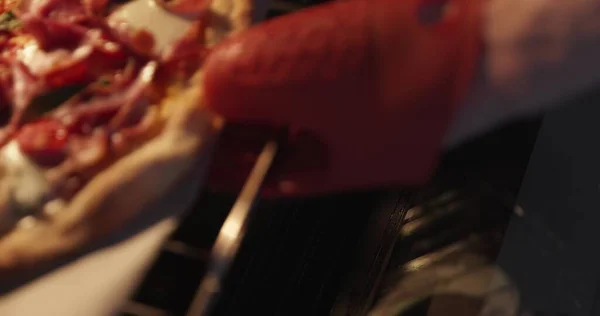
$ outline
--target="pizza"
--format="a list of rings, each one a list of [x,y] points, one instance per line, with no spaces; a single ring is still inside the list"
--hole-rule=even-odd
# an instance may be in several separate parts
[[[0,0],[0,161],[0,277],[43,265],[70,254],[124,226],[177,183],[203,157],[208,157],[223,121],[202,107],[202,63],[212,46],[229,34],[247,27],[251,21],[251,0],[132,0],[137,2],[102,0]],[[165,20],[156,20],[137,8],[123,9],[145,3],[145,7],[160,11]],[[144,25],[164,22],[163,27],[150,32]],[[171,26],[184,20],[184,32]]]

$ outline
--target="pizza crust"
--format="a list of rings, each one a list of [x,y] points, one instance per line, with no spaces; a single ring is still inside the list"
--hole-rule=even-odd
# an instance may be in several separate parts
[[[209,47],[213,46],[217,43],[229,36],[249,27],[252,22],[253,7],[254,1],[252,0],[212,0],[211,7],[211,17],[210,22],[212,26],[206,30],[206,42]]]
[[[201,165],[207,164],[219,131],[222,125],[222,121],[202,107],[202,76],[200,70],[192,80],[193,84],[178,95],[165,101],[165,106],[172,110],[161,133],[134,151],[119,159],[94,177],[69,203],[64,209],[58,212],[47,220],[39,221],[31,228],[18,228],[0,237],[0,279],[5,279],[21,273],[50,264],[78,251],[86,245],[93,243],[124,227],[140,214],[149,211],[156,202],[174,189],[182,178],[197,166],[199,156]],[[212,9],[231,22],[227,26],[219,24],[212,25],[207,31],[211,45],[224,38],[225,34],[236,32],[249,26],[251,22],[252,0],[213,0]],[[172,209],[171,214],[181,214],[185,210],[179,209]]]

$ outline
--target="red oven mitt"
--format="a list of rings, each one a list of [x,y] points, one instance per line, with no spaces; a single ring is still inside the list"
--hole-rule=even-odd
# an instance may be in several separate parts
[[[474,74],[480,51],[480,0],[350,0],[330,3],[272,20],[240,33],[217,46],[205,62],[205,104],[233,124],[223,136],[211,170],[209,186],[217,190],[236,190],[241,187],[266,138],[272,136],[271,130],[283,127],[289,131],[281,152],[266,185],[265,194],[273,196],[308,195],[393,185],[418,185],[427,180],[436,164],[443,137],[456,106],[466,94]]]

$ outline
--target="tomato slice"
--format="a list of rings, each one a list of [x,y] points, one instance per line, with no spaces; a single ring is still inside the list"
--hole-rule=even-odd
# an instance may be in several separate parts
[[[44,119],[26,125],[17,133],[16,140],[22,152],[39,164],[43,166],[54,166],[60,164],[65,158],[68,139],[69,134],[65,126],[56,120]]]

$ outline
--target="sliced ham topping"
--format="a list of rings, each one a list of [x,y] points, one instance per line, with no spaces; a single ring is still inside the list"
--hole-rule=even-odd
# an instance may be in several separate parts
[[[75,158],[79,167],[87,166],[101,160],[108,152],[107,145],[104,140],[110,139],[110,135],[122,128],[135,125],[145,113],[148,103],[144,98],[145,93],[150,85],[157,67],[157,63],[151,62],[140,71],[136,80],[128,87],[119,93],[109,97],[78,104],[69,111],[57,111],[56,115],[27,124],[20,129],[16,137],[22,152],[42,166],[55,166],[59,164],[65,159],[68,153]],[[71,150],[67,152],[67,146],[70,146]],[[72,141],[68,140],[73,134]],[[100,134],[105,136],[99,138]]]
[[[89,17],[82,2],[78,0],[22,0],[19,6],[15,8],[15,12],[20,20],[26,16],[32,16],[46,18],[50,18],[59,21],[70,23],[79,23],[88,19]]]
[[[174,13],[184,15],[189,17],[193,17],[198,18],[208,12],[208,9],[211,3],[211,0],[156,0],[164,8]]]
[[[83,5],[87,13],[91,15],[99,15],[103,13],[109,3],[109,0],[82,0]]]
[[[84,27],[79,25],[36,16],[28,14],[24,16],[20,19],[23,31],[32,36],[36,41],[38,46],[44,50],[50,50],[58,48],[73,49],[79,46],[86,33],[87,29]]]
[[[149,105],[144,99],[145,93],[149,88],[158,67],[157,62],[150,62],[139,71],[136,79],[127,87],[121,91],[117,92],[105,97],[92,99],[90,101],[69,105],[69,108],[61,108],[51,115],[64,122],[71,129],[79,131],[97,127],[102,125],[106,127],[110,121],[110,128],[116,129],[125,126],[127,122],[134,121],[133,115],[143,109],[136,108],[139,105]],[[88,127],[84,126],[92,125]]]
[[[14,117],[19,117],[20,115],[35,96],[41,92],[44,88],[42,83],[38,81],[36,76],[32,74],[26,66],[21,61],[15,61],[12,65],[12,78],[13,84],[11,96],[14,114]],[[14,119],[10,121],[16,121]]]
[[[9,107],[9,95],[11,94],[12,84],[12,72],[10,62],[0,57],[0,109],[5,109],[3,108]],[[5,122],[8,120],[3,120],[1,121]]]

